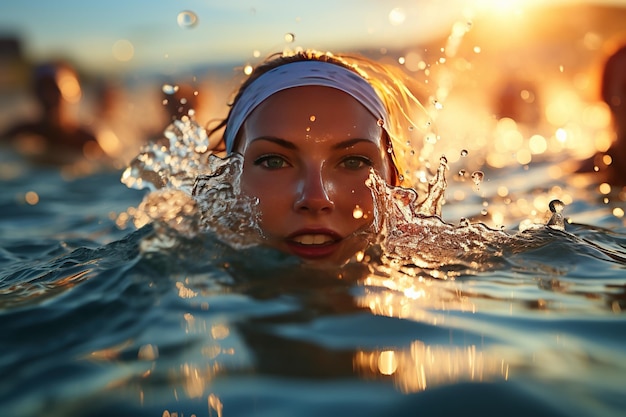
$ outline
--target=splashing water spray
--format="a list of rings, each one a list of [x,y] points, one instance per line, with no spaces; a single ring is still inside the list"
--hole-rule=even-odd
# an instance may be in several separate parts
[[[240,182],[243,160],[238,154],[223,158],[214,155],[205,129],[194,120],[194,111],[174,121],[165,129],[163,139],[142,147],[139,154],[124,172],[121,181],[130,188],[151,190],[139,207],[128,211],[118,218],[118,224],[123,224],[122,218],[131,218],[136,228],[153,222],[158,238],[143,247],[148,250],[170,247],[177,236],[188,239],[207,232],[215,233],[222,240],[235,248],[243,248],[261,244],[263,239],[259,221],[258,200],[241,195]],[[501,230],[494,230],[481,223],[473,224],[463,218],[456,226],[442,221],[442,208],[447,187],[446,172],[449,168],[447,157],[441,156],[436,170],[428,182],[424,197],[419,201],[416,189],[389,186],[373,171],[366,183],[371,190],[375,208],[372,228],[377,236],[375,243],[379,244],[383,252],[382,261],[388,265],[404,268],[417,268],[431,272],[432,276],[442,277],[441,270],[444,265],[448,267],[442,276],[450,277],[463,271],[489,268],[502,254],[501,247],[515,240],[525,240],[523,236],[508,234]],[[564,230],[563,203],[558,200],[549,204],[552,215],[546,226],[558,230]],[[485,177],[482,171],[474,171],[470,177],[477,188]],[[446,94],[440,91],[441,96],[436,99],[436,110],[440,109]],[[363,214],[357,207],[353,214],[357,218]],[[174,91],[176,86],[166,85],[166,89]],[[432,134],[424,139],[427,144]],[[293,43],[293,37],[285,40]]]

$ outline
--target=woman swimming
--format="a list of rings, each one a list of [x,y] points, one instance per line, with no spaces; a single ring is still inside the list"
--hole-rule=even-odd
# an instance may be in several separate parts
[[[297,256],[305,262],[340,264],[368,246],[367,232],[374,221],[374,203],[371,190],[365,184],[372,170],[389,185],[398,185],[409,182],[396,155],[396,147],[402,148],[400,138],[392,132],[401,123],[394,111],[400,106],[398,98],[417,100],[396,77],[392,83],[376,83],[362,70],[357,61],[322,53],[308,51],[272,59],[257,67],[237,93],[227,118],[209,133],[209,137],[225,127],[222,142],[216,147],[225,149],[228,155],[239,154],[243,156],[241,193],[257,200],[260,215],[259,224],[265,244],[286,253]]]
[[[173,122],[164,133],[165,140],[145,147],[123,174],[121,181],[131,188],[152,188],[141,205],[118,218],[118,224],[125,225],[124,218],[132,220],[137,228],[152,222],[157,233],[143,244],[147,250],[158,250],[177,244],[179,237],[192,239],[206,231],[237,250],[257,246],[268,247],[293,257],[304,265],[337,266],[362,260],[403,268],[425,268],[440,277],[442,265],[451,265],[451,276],[463,270],[494,266],[510,241],[520,238],[528,248],[526,236],[514,236],[460,219],[458,227],[440,219],[446,184],[447,161],[441,156],[436,172],[427,173],[428,135],[435,135],[428,114],[401,75],[368,60],[307,51],[274,58],[258,66],[240,88],[225,119],[212,128],[206,129],[187,116]],[[562,203],[554,206],[548,226],[552,229],[564,230]],[[541,239],[529,246],[543,245]]]

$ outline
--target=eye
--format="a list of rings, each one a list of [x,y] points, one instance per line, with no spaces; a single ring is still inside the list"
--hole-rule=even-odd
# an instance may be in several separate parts
[[[272,170],[284,168],[290,165],[288,163],[283,157],[276,155],[266,155],[258,158],[254,161],[254,165],[259,165],[265,168]]]
[[[372,166],[372,162],[369,158],[362,156],[352,156],[344,158],[339,165],[350,170],[358,170],[363,168]]]

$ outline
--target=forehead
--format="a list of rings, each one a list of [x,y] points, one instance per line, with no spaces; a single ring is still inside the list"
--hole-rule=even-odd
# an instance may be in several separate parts
[[[288,132],[292,130],[307,130],[312,134],[316,132],[335,132],[341,135],[347,134],[352,135],[359,134],[365,137],[373,136],[379,138],[381,129],[378,125],[378,120],[364,105],[347,93],[330,87],[320,86],[301,86],[280,91],[270,96],[256,107],[243,124],[243,140],[250,136],[276,134],[276,132]]]

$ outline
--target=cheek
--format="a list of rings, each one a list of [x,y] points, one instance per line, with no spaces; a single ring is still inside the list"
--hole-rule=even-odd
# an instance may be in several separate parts
[[[373,198],[370,189],[364,184],[358,184],[350,187],[338,187],[339,192],[336,194],[335,203],[339,210],[341,210],[346,218],[359,224],[368,223],[372,221],[373,217]]]
[[[244,166],[244,170],[241,177],[241,190],[242,194],[258,199],[258,206],[261,216],[261,220],[264,224],[275,218],[281,218],[289,207],[291,192],[288,184],[275,178],[271,179],[264,177],[262,173],[254,172],[258,170],[246,170]]]

